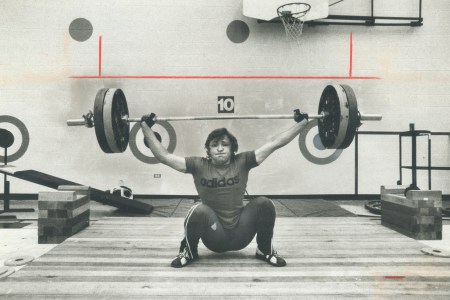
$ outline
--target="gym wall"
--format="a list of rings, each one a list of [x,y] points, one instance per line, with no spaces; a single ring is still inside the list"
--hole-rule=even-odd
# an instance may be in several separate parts
[[[447,49],[450,43],[448,28],[450,24],[448,0],[423,1],[422,15],[425,23],[422,27],[305,26],[300,45],[287,43],[281,23],[260,24],[254,19],[242,15],[242,0],[219,0],[41,1],[5,0],[0,3],[0,69],[0,127],[12,131],[16,141],[7,152],[14,155],[23,143],[19,128],[10,122],[10,116],[22,121],[29,136],[29,144],[25,153],[11,164],[21,169],[32,169],[104,190],[117,186],[121,180],[137,194],[196,195],[192,177],[152,162],[150,151],[144,147],[140,130],[135,134],[137,154],[128,149],[123,154],[104,154],[98,145],[94,130],[83,127],[67,127],[66,120],[79,118],[93,108],[95,95],[100,88],[120,88],[125,92],[131,118],[154,112],[159,116],[218,115],[218,101],[221,96],[234,97],[234,114],[290,114],[296,108],[315,115],[322,91],[328,84],[348,84],[355,90],[360,112],[383,114],[382,122],[364,122],[360,131],[407,131],[411,122],[417,129],[438,132],[449,131],[450,61]],[[291,195],[296,194],[351,194],[355,192],[354,145],[342,151],[319,150],[314,142],[318,127],[313,127],[306,136],[307,153],[301,153],[297,139],[271,156],[259,167],[251,171],[248,189],[249,194]],[[205,155],[203,144],[209,131],[219,127],[228,127],[238,138],[240,151],[252,150],[293,125],[293,120],[224,120],[218,121],[170,122],[174,134],[158,124],[155,128],[162,136],[164,145],[176,142],[174,153],[180,156]],[[379,193],[380,185],[395,185],[399,177],[399,141],[397,136],[360,135],[359,140],[359,166],[358,191],[362,194]],[[377,15],[409,16],[417,14],[418,0],[387,1],[377,1]],[[346,0],[330,8],[330,14],[370,15],[370,1]],[[432,165],[449,166],[449,136],[432,136]],[[12,193],[36,193],[47,188],[9,177]],[[432,171],[432,187],[448,194],[450,190],[448,171]],[[427,164],[427,137],[418,137],[418,165]],[[411,162],[410,139],[404,138],[403,163]],[[427,189],[427,172],[418,170],[418,186]],[[403,169],[403,184],[411,184],[411,173]]]

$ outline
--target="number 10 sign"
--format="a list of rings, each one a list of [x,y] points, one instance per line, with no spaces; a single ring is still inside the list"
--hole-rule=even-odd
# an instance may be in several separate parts
[[[234,96],[218,96],[218,113],[234,113],[235,102],[234,101]]]

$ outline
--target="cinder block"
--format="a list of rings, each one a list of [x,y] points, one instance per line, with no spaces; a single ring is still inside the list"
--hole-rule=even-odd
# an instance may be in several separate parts
[[[419,207],[425,207],[423,208],[432,207],[442,207],[442,195],[441,191],[408,191],[406,197],[402,195],[392,194],[381,194],[381,200],[402,205],[405,206],[418,208]]]
[[[60,185],[62,186],[58,186],[58,191],[75,191],[77,195],[88,196],[90,195],[90,187],[88,186],[70,185]]]
[[[411,207],[398,204],[382,200],[381,203],[382,210],[388,211],[388,210],[406,214],[408,215],[417,216],[441,216],[442,212],[442,208],[433,207],[431,208]]]
[[[406,196],[408,199],[415,200],[423,200],[427,201],[432,200],[439,202],[439,206],[442,206],[442,193],[441,191],[431,190],[411,190],[407,192]]]
[[[39,192],[38,196],[38,200],[45,201],[72,201],[76,199],[76,192],[72,191],[54,191],[46,192],[48,191],[44,192]]]
[[[38,236],[60,236],[62,235],[71,236],[77,233],[83,229],[89,226],[89,220],[83,220],[78,223],[74,225],[67,225],[59,226],[61,225],[56,226],[49,224],[51,225],[43,225],[38,227]]]
[[[40,200],[39,198],[38,205],[38,209],[41,210],[48,210],[50,209],[55,210],[59,209],[66,210],[72,210],[89,203],[89,197],[87,196],[80,196],[75,196],[77,197],[73,200],[69,201],[58,201]]]

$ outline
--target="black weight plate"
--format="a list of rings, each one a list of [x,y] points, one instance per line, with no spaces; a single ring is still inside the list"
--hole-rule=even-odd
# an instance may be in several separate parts
[[[324,113],[328,114],[323,119],[319,119],[318,127],[319,129],[319,135],[322,142],[325,147],[328,148],[332,147],[336,139],[339,130],[341,115],[340,108],[339,97],[336,90],[332,85],[328,85],[322,93],[319,104],[318,112],[319,114]]]
[[[125,151],[128,145],[129,139],[129,123],[123,120],[124,117],[128,117],[129,113],[125,96],[121,89],[110,89],[105,95],[103,111],[103,116],[105,136],[109,146],[113,153],[121,153]]]
[[[128,122],[123,122],[123,117],[129,117],[129,112],[125,96],[121,89],[117,89],[115,93],[115,98],[118,98],[117,106],[117,112],[116,110],[114,121],[115,119],[116,125],[115,130],[117,130],[117,134],[121,138],[117,140],[118,146],[121,150],[122,153],[127,149],[129,141],[130,126]]]
[[[104,153],[113,153],[107,141],[104,129],[103,114],[104,99],[105,95],[109,88],[103,88],[98,91],[95,98],[94,107],[94,116],[93,114],[95,131],[98,143]]]
[[[348,147],[353,141],[357,129],[360,125],[360,120],[355,93],[351,87],[347,85],[340,85],[344,90],[346,95],[349,112],[349,117],[347,129],[345,138],[339,149],[343,149]]]

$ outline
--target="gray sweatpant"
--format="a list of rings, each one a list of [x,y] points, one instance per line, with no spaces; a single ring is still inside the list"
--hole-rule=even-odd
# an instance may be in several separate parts
[[[253,239],[256,233],[256,239],[258,247],[262,252],[268,254],[272,252],[272,243],[273,231],[276,215],[274,204],[269,198],[263,197],[258,197],[253,199],[242,209],[238,224],[235,228],[228,230],[224,229],[216,214],[213,209],[204,204],[200,203],[192,207],[185,219],[185,237],[181,243],[180,252],[187,246],[192,256],[196,257],[198,255],[197,248],[200,238],[205,246],[212,251],[222,253],[222,252],[238,250],[245,248]]]

